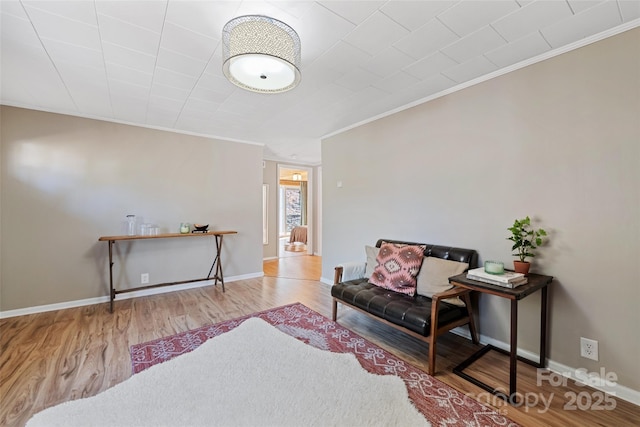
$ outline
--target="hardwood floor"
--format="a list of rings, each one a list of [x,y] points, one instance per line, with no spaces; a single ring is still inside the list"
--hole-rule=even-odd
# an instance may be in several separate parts
[[[266,261],[262,264],[265,276],[319,281],[321,276],[321,258],[315,256],[304,255],[293,257],[285,257]]]
[[[318,281],[267,276],[263,278],[226,283],[226,293],[213,286],[133,299],[116,301],[114,314],[109,314],[108,303],[0,320],[0,426],[22,426],[35,413],[45,408],[65,401],[94,395],[130,377],[131,373],[129,346],[194,328],[286,304],[300,302],[326,316],[331,317],[330,287]],[[546,383],[537,388],[535,370],[527,365],[519,367],[519,391],[553,399],[548,411],[541,402],[532,407],[511,407],[498,400],[489,399],[484,392],[451,372],[452,368],[472,353],[477,348],[464,338],[448,333],[438,341],[437,378],[464,393],[496,407],[511,419],[525,426],[632,426],[640,419],[640,408],[618,399],[614,410],[563,410],[567,402],[565,393],[596,392],[584,387],[577,387],[570,382],[566,387],[552,387]],[[426,370],[427,344],[341,306],[337,314],[339,323],[416,366]],[[503,357],[491,356],[473,365],[478,374],[504,380],[507,360]],[[307,263],[315,263],[319,272],[320,257],[305,257]]]

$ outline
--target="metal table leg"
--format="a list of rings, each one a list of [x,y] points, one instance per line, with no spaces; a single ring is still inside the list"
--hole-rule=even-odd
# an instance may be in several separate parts
[[[517,305],[519,301],[515,300],[511,300],[511,309],[510,354],[510,369],[509,392],[509,398],[511,402],[514,402],[516,390],[517,374],[517,334],[518,312]]]
[[[112,240],[108,240],[109,263],[109,271],[110,293],[109,291],[110,299],[110,313],[113,313],[113,304],[115,297],[115,290],[113,284],[113,256],[112,254],[113,250],[112,248],[115,242]]]
[[[215,235],[216,249],[216,255],[213,262],[207,277],[208,280],[211,276],[211,272],[215,269],[214,277],[212,278],[215,280],[214,285],[216,287],[219,279],[221,282],[223,292],[225,292],[223,273],[222,269],[221,260],[222,241],[224,236],[222,235]]]
[[[486,345],[457,366],[453,370],[454,373],[497,396],[502,398],[512,404],[517,404],[517,362],[520,361],[538,368],[544,368],[546,364],[547,340],[547,312],[548,308],[547,299],[548,288],[544,286],[541,293],[541,319],[540,342],[540,357],[539,361],[530,360],[517,355],[517,340],[518,310],[517,306],[518,300],[511,300],[510,329],[510,347],[508,351],[496,347],[492,345]],[[491,350],[507,355],[509,358],[509,392],[508,394],[481,381],[464,372],[464,370]]]
[[[539,368],[543,368],[546,367],[547,339],[547,324],[548,320],[547,316],[548,304],[548,287],[544,287],[541,291],[541,315],[540,338],[540,353]]]

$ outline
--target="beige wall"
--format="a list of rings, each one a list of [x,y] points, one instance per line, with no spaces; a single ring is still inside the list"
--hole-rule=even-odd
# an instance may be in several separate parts
[[[107,243],[97,241],[99,236],[123,234],[123,222],[127,214],[135,214],[159,225],[162,232],[176,232],[180,222],[209,223],[212,230],[237,230],[238,234],[224,238],[224,271],[226,277],[262,274],[261,182],[262,146],[242,144],[9,107],[1,107],[1,154],[2,162],[1,226],[2,278],[0,293],[0,307],[2,311],[98,297],[108,295]],[[213,238],[201,238],[126,242],[116,244],[116,282],[118,288],[140,283],[140,273],[149,273],[151,283],[201,278],[207,275],[215,249]]]
[[[322,141],[324,185],[323,279],[331,280],[333,267],[340,261],[364,258],[364,245],[374,243],[379,238],[392,238],[478,249],[482,261],[490,259],[512,262],[507,229],[515,219],[530,215],[551,234],[549,245],[542,250],[532,270],[555,276],[550,295],[550,359],[567,366],[595,371],[602,367],[617,374],[621,385],[640,391],[640,335],[637,330],[640,320],[640,272],[638,265],[640,246],[640,63],[639,59],[640,29],[635,29],[354,129]],[[480,298],[480,333],[508,343],[509,309],[506,301],[491,296]],[[519,346],[527,351],[538,353],[539,297],[534,295],[520,302]],[[593,362],[579,356],[579,337],[599,340],[600,362]]]

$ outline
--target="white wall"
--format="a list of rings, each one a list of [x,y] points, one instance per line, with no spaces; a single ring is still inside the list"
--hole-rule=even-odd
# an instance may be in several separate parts
[[[278,200],[277,196],[278,190],[278,166],[277,162],[271,161],[265,161],[265,166],[263,169],[263,183],[269,185],[268,204],[268,244],[263,246],[263,259],[270,259],[277,258],[278,254]]]
[[[108,295],[107,243],[97,241],[100,236],[124,234],[122,224],[127,214],[135,214],[159,225],[162,232],[177,232],[180,222],[209,223],[212,230],[237,230],[238,234],[225,237],[223,255],[225,277],[260,274],[262,270],[262,146],[242,144],[16,108],[1,107],[1,150],[2,154],[1,211],[2,233],[2,285],[0,291],[0,309],[4,311],[94,298]],[[141,273],[149,272],[151,283],[203,278],[208,273],[215,251],[214,238],[194,238],[135,241],[116,243],[116,288],[121,289],[133,284],[139,286]]]
[[[314,255],[322,256],[322,189],[323,178],[322,175],[322,167],[317,167],[316,172],[316,190],[314,194],[316,195],[316,209],[315,216],[316,220],[315,225],[315,246]]]
[[[565,365],[596,371],[601,367],[618,374],[620,384],[640,391],[640,335],[637,330],[640,320],[640,272],[638,265],[640,246],[640,63],[638,56],[640,29],[635,29],[326,139],[322,144],[324,184],[323,237],[323,279],[331,280],[334,266],[341,261],[364,258],[364,245],[375,243],[378,238],[398,239],[478,249],[481,261],[489,259],[511,262],[508,226],[516,219],[528,215],[550,233],[549,245],[542,249],[531,271],[555,276],[550,292],[550,359]],[[488,295],[479,299],[480,333],[508,343],[509,319],[508,302]],[[520,348],[538,353],[539,298],[536,294],[520,302]],[[579,357],[580,336],[600,341],[600,362],[595,362]]]

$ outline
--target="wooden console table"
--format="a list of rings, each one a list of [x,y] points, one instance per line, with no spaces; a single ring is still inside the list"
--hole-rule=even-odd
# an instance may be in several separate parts
[[[516,398],[517,370],[517,359],[538,368],[546,367],[547,331],[547,324],[548,286],[552,281],[554,277],[529,273],[528,276],[528,283],[512,289],[473,280],[467,278],[465,273],[449,278],[450,283],[455,286],[464,288],[509,299],[511,303],[510,334],[510,348],[508,352],[489,344],[485,346],[453,369],[454,373],[491,393],[504,399],[513,404]],[[518,316],[517,303],[521,299],[541,289],[540,351],[539,363],[517,355],[517,324]],[[509,366],[510,370],[508,395],[467,374],[463,371],[491,349],[510,356]]]
[[[225,292],[222,265],[220,256],[221,254],[223,239],[224,235],[231,234],[237,234],[237,231],[210,231],[206,233],[190,233],[186,234],[176,233],[169,233],[156,235],[134,236],[102,236],[97,241],[104,241],[108,242],[109,262],[110,303],[110,312],[113,313],[113,303],[117,294],[125,293],[140,290],[172,285],[208,280],[211,278],[211,274],[215,267],[215,272],[213,278],[215,281],[214,286],[218,284],[219,279],[221,283],[223,292]],[[115,290],[113,282],[113,246],[116,241],[139,240],[155,239],[178,238],[212,237],[211,236],[215,237],[216,249],[216,254],[208,274],[206,278],[193,279],[181,281],[162,283],[120,290]]]

